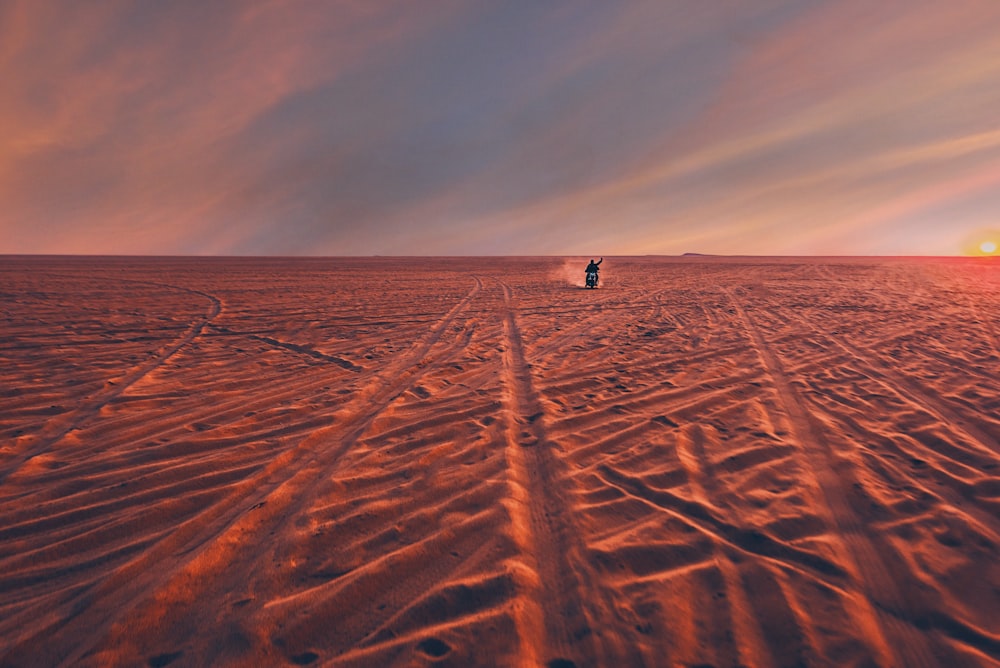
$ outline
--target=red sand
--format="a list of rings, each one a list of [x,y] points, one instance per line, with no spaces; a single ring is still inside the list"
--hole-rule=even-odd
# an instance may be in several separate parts
[[[1000,666],[1000,264],[990,260],[607,259],[600,291],[581,289],[583,263],[559,259],[339,260],[38,258],[0,257],[0,665],[439,665]]]

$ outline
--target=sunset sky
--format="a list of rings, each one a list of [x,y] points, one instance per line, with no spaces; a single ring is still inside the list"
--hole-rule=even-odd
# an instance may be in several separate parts
[[[655,0],[632,2],[536,0],[148,1],[1,0],[0,16],[0,253],[259,255],[597,255],[706,253],[770,255],[995,254],[1000,231],[1000,0]]]

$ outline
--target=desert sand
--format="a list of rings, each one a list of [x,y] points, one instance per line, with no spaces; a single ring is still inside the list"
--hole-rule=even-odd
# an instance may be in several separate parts
[[[1000,263],[990,259],[607,258],[598,291],[582,288],[584,259],[231,259],[2,257],[0,278],[0,665],[673,666],[1000,666]]]

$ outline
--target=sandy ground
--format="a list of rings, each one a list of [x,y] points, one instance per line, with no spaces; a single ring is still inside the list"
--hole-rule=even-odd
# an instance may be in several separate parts
[[[0,665],[201,665],[894,666],[999,666],[1000,647],[1000,263],[989,260],[608,258],[599,291],[582,289],[584,259],[340,260],[5,258],[0,269]]]

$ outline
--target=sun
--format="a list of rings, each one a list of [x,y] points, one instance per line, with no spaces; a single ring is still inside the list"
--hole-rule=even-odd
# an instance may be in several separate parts
[[[990,257],[1000,257],[1000,229],[994,228],[990,229],[980,228],[979,229],[970,231],[965,237],[961,245],[962,254],[969,256]]]

